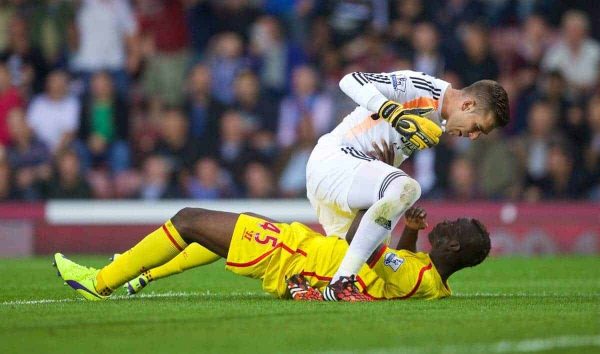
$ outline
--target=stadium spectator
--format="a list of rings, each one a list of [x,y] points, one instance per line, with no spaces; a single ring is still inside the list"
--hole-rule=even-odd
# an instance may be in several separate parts
[[[497,131],[493,131],[484,139],[479,139],[473,142],[468,151],[466,156],[472,163],[475,169],[482,197],[493,200],[514,199],[518,191],[513,187],[516,176],[517,165],[513,154],[508,145],[504,142],[501,134]]]
[[[198,160],[195,165],[193,174],[188,181],[186,188],[188,197],[195,199],[216,199],[228,197],[235,195],[235,187],[232,185],[230,176],[226,172],[222,170],[217,161],[211,157],[205,157]]]
[[[584,153],[586,146],[588,146],[590,137],[590,130],[585,117],[585,108],[581,101],[576,101],[569,106],[565,114],[559,122],[561,127],[564,131],[565,137],[570,146],[570,152],[572,155],[575,172],[584,172]]]
[[[431,19],[432,14],[428,13],[427,4],[417,0],[399,0],[393,2],[392,5],[390,15],[389,36],[397,52],[401,55],[407,58],[412,52],[411,39],[413,34],[412,29],[417,23]]]
[[[185,2],[185,9],[186,21],[189,32],[191,47],[194,59],[203,59],[205,54],[206,46],[210,40],[212,35],[214,35],[215,27],[212,23],[215,19],[214,3],[209,1],[190,0]]]
[[[73,2],[65,1],[54,1],[39,2],[33,6],[31,13],[31,30],[30,36],[33,47],[39,48],[47,64],[51,67],[65,67],[67,64],[68,56],[75,47],[74,24],[75,10]]]
[[[37,200],[43,198],[42,192],[40,188],[42,184],[48,181],[51,176],[51,154],[47,147],[39,138],[35,136],[32,130],[28,125],[26,120],[25,113],[22,108],[15,108],[9,112],[8,122],[9,130],[11,137],[11,143],[7,148],[8,159],[15,178],[15,192],[19,199],[30,200]]]
[[[129,84],[129,73],[135,73],[139,68],[141,57],[138,33],[138,25],[128,1],[124,0],[83,0],[76,13],[76,25],[78,37],[78,46],[70,64],[71,70],[82,75],[87,92],[92,73],[103,69],[110,73],[113,78],[118,93],[125,98]]]
[[[455,72],[461,80],[462,85],[467,86],[479,80],[486,79],[496,80],[499,75],[499,69],[497,61],[492,56],[488,31],[483,25],[474,23],[465,26],[462,38],[462,53],[454,59],[450,66],[449,70]]]
[[[145,200],[152,200],[176,198],[181,196],[176,185],[173,182],[172,176],[173,170],[172,165],[167,158],[159,155],[152,155],[145,158],[142,168],[142,175],[138,193],[138,197]]]
[[[314,38],[310,35],[311,27],[314,23],[315,17],[323,8],[323,4],[313,0],[294,0],[290,1],[268,0],[264,0],[263,10],[267,13],[273,15],[281,20],[285,28],[289,30],[289,35],[294,42],[302,44],[310,41]]]
[[[595,95],[589,102],[587,109],[587,121],[590,131],[590,136],[589,143],[585,149],[585,168],[588,178],[588,184],[590,188],[590,198],[600,202],[600,95]]]
[[[175,108],[169,108],[164,113],[159,123],[160,125],[159,136],[151,154],[163,157],[169,165],[169,170],[174,171],[180,171],[186,169],[190,169],[201,152],[198,140],[189,139],[189,124],[182,110]]]
[[[564,14],[562,21],[561,38],[545,55],[543,61],[543,67],[547,70],[558,70],[562,73],[568,84],[573,94],[587,94],[596,86],[599,74],[600,60],[600,44],[595,40],[589,37],[588,33],[590,24],[588,16],[584,13],[576,10],[571,10]]]
[[[483,1],[477,0],[451,0],[443,3],[443,4],[432,5],[436,7],[434,11],[436,20],[442,27],[442,32],[444,33],[451,34],[456,29],[460,29],[465,24],[467,24],[484,21],[485,19],[484,15],[485,9]]]
[[[4,147],[0,145],[0,201],[4,201],[13,200],[17,198],[14,194],[14,189],[12,186],[12,178],[11,173],[12,171],[6,157],[6,152]]]
[[[123,99],[116,94],[111,76],[107,72],[101,71],[92,75],[90,93],[83,98],[83,104],[78,136],[82,148],[80,153],[83,157],[83,164],[86,170],[90,167],[108,167],[115,173],[121,172],[129,168],[130,162],[130,156],[128,144],[129,132],[128,107]]]
[[[439,49],[439,35],[434,25],[428,22],[424,22],[417,25],[414,29],[412,37],[412,45],[415,52],[413,56],[413,66],[415,71],[423,72],[434,77],[441,77],[444,72],[446,64],[446,59]]]
[[[295,67],[305,63],[306,60],[304,52],[300,48],[285,37],[280,23],[276,18],[269,16],[265,16],[258,19],[252,27],[250,39],[250,50],[253,60],[257,62],[258,72],[261,82],[270,95],[281,96],[289,90],[289,78]]]
[[[244,179],[245,198],[250,198],[261,199],[272,198],[276,196],[276,191],[272,173],[266,165],[257,161],[252,161],[246,164],[243,177]]]
[[[277,112],[276,105],[271,102],[261,90],[260,83],[256,74],[251,71],[243,71],[236,77],[234,85],[234,99],[233,108],[239,111],[252,130],[266,130],[275,133],[277,126]]]
[[[223,105],[218,102],[212,93],[212,81],[210,69],[207,65],[201,63],[195,65],[191,70],[187,87],[187,93],[185,105],[186,114],[188,115],[190,124],[190,137],[203,142],[204,149],[209,152],[214,152],[218,143],[219,117],[225,109]]]
[[[552,110],[552,106],[545,101],[538,101],[533,105],[529,114],[528,127],[527,131],[517,137],[513,145],[521,173],[522,177],[520,180],[524,183],[524,197],[529,200],[538,200],[541,196],[541,192],[540,187],[548,173],[548,158],[551,145],[557,143],[564,143],[564,139],[557,129],[557,117],[556,112]]]
[[[397,70],[395,66],[398,56],[391,46],[390,47],[382,36],[367,33],[347,43],[342,51],[342,57],[344,61],[351,62],[359,66],[362,71],[370,72],[393,71]]]
[[[387,27],[389,19],[388,6],[387,1],[383,0],[357,1],[347,0],[336,0],[328,3],[328,11],[330,14],[330,23],[336,36],[336,43],[343,43],[370,30],[381,32]]]
[[[210,23],[215,33],[217,34],[225,32],[234,32],[239,34],[242,36],[246,36],[250,32],[250,28],[257,19],[261,11],[256,4],[251,1],[241,0],[225,0],[221,1],[212,2],[213,10],[213,16]],[[247,37],[242,38],[247,41]]]
[[[143,84],[146,93],[153,98],[160,99],[168,105],[179,105],[183,102],[184,90],[184,76],[190,60],[190,56],[188,51],[189,41],[188,29],[186,23],[183,0],[151,0],[138,3],[138,15],[143,52],[146,67],[144,71]]]
[[[7,63],[10,71],[13,84],[21,90],[22,94],[28,97],[33,93],[38,93],[42,91],[44,87],[44,82],[48,71],[48,67],[39,48],[33,46],[29,39],[28,26],[27,20],[19,15],[15,14],[10,21],[8,30],[9,36],[9,40],[7,48],[0,54],[0,60]]]
[[[300,66],[294,70],[292,80],[292,94],[284,98],[280,106],[277,139],[279,146],[283,147],[287,147],[295,143],[298,138],[298,125],[302,119],[307,119],[311,120],[315,133],[319,136],[329,131],[333,125],[334,121],[333,112],[333,102],[328,95],[320,91],[318,87],[317,74],[314,68],[307,66]]]
[[[250,63],[248,59],[244,55],[244,49],[242,40],[240,36],[233,32],[227,32],[217,35],[213,40],[210,51],[207,54],[207,62],[210,68],[212,76],[212,90],[213,94],[218,101],[223,104],[232,104],[234,97],[234,81],[239,72],[249,67]]]
[[[449,172],[449,185],[448,192],[446,197],[451,198],[452,200],[464,202],[480,198],[479,186],[474,165],[466,157],[458,157],[451,161]]]
[[[514,122],[512,125],[512,132],[519,133],[523,131],[527,125],[527,115],[535,102],[541,99],[546,101],[551,105],[553,109],[560,117],[564,116],[570,103],[567,98],[567,94],[565,89],[566,83],[562,75],[557,71],[552,71],[536,76],[536,85],[531,87],[523,87],[514,104]]]
[[[55,161],[56,168],[54,176],[45,186],[46,197],[52,199],[87,199],[92,196],[91,189],[81,172],[80,160],[75,150],[69,149],[63,149],[57,153]]]
[[[0,61],[0,145],[6,146],[10,140],[10,135],[8,129],[8,115],[11,110],[17,107],[21,107],[24,105],[24,101],[18,90],[12,84],[9,70],[6,64]]]
[[[229,172],[233,177],[238,185],[242,184],[245,163],[249,157],[248,144],[247,142],[248,130],[246,123],[238,111],[226,111],[220,119],[220,141],[217,156],[220,162]]]
[[[317,136],[314,131],[311,120],[307,119],[302,119],[298,125],[298,139],[296,143],[290,146],[282,152],[282,161],[283,169],[279,181],[279,189],[283,197],[292,197],[297,198],[306,196],[306,166],[313,147],[316,144]]]
[[[534,65],[539,65],[542,61],[544,54],[551,45],[552,37],[552,33],[543,16],[535,14],[533,16],[527,17],[523,24],[517,40],[515,41],[516,45],[516,51],[519,61],[525,64]]]
[[[324,60],[324,56],[326,52],[332,52],[339,56],[342,55],[334,48],[333,35],[332,30],[327,21],[327,17],[319,16],[312,21],[309,31],[305,35],[307,39],[297,43],[301,43],[307,56],[307,60],[312,63],[318,63]]]
[[[2,52],[7,48],[9,40],[9,34],[7,30],[9,26],[10,21],[14,15],[16,10],[14,4],[8,3],[4,3],[0,8],[0,29],[3,29],[0,32],[0,52]]]
[[[45,93],[39,94],[32,100],[27,112],[27,117],[29,125],[33,129],[35,133],[50,149],[54,153],[68,147],[72,143],[79,125],[80,113],[80,104],[76,97],[69,94],[68,89],[69,77],[67,72],[57,70],[50,73],[47,80]]]
[[[547,165],[548,171],[547,175],[539,182],[540,196],[543,199],[573,199],[582,196],[582,181],[581,177],[574,173],[574,162],[570,152],[564,144],[556,143],[549,148]],[[528,196],[536,200],[537,195],[531,194]]]

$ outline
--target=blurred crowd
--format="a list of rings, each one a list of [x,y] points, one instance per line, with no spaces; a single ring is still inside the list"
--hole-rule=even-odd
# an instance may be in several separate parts
[[[511,121],[508,127],[475,141],[444,136],[437,148],[418,152],[401,167],[421,183],[424,199],[495,200],[600,199],[600,7],[596,1],[524,0],[166,0],[0,0],[0,200],[40,200],[54,198],[137,198],[144,199],[189,198],[197,199],[305,197],[305,162],[319,136],[331,130],[356,105],[337,88],[342,75],[351,71],[382,72],[411,69],[439,77],[460,88],[482,79],[496,79],[508,90],[511,106]]]

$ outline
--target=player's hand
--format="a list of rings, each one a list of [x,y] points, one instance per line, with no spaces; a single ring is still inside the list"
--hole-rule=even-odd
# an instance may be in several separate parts
[[[375,151],[370,152],[369,155],[374,158],[383,162],[391,166],[393,166],[395,158],[395,152],[393,148],[393,144],[391,147],[385,140],[381,140],[381,148],[377,143],[373,142],[372,145]]]
[[[398,133],[404,137],[405,143],[412,150],[420,150],[433,147],[439,143],[439,139],[442,133],[441,129],[438,125],[426,118],[416,115],[409,114],[401,117],[396,124],[395,128]]]
[[[426,228],[429,225],[426,221],[427,212],[423,208],[419,207],[410,207],[405,213],[405,223],[406,227],[417,230],[421,230]]]
[[[402,116],[407,115],[413,115],[424,116],[432,112],[435,109],[432,107],[410,108],[405,108],[402,104],[389,100],[380,107],[378,113],[371,115],[371,118],[375,120],[382,118],[389,122],[395,128],[397,123]]]
[[[409,109],[405,108],[400,104],[396,102],[387,100],[380,108],[377,114],[370,116],[374,119],[382,118],[389,122],[392,127],[402,135],[409,150],[420,150],[436,146],[442,133],[441,128],[431,121],[423,116],[430,113],[435,109],[431,107],[413,108]]]

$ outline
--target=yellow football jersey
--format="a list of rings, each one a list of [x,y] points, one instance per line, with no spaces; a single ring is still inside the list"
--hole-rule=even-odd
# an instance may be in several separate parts
[[[343,239],[336,237],[326,237],[299,223],[286,224],[282,223],[271,223],[265,220],[251,216],[241,215],[236,225],[232,238],[226,264],[227,269],[237,274],[263,280],[263,290],[276,296],[283,297],[288,293],[285,279],[295,274],[303,274],[313,287],[323,290],[337,270],[348,248],[348,243]],[[396,250],[382,246],[372,261],[361,268],[357,278],[359,289],[376,299],[406,299],[410,298],[433,299],[451,296],[450,288],[444,283],[428,255],[420,252],[414,253],[404,250]]]

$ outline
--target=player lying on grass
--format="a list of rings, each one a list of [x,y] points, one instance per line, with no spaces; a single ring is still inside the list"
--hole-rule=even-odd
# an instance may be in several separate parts
[[[281,223],[254,214],[239,214],[194,208],[185,208],[156,230],[148,235],[132,248],[100,270],[83,266],[73,262],[58,253],[53,256],[60,275],[67,284],[88,300],[100,300],[108,298],[113,291],[145,271],[165,263],[175,257],[193,241],[227,260],[225,268],[237,274],[262,280],[265,291],[281,298],[291,297],[297,300],[323,300],[322,293],[337,269],[348,247],[347,240],[336,237],[326,237],[297,222],[289,224]],[[407,216],[407,223],[398,246],[399,250],[380,245],[355,277],[334,290],[339,301],[369,301],[373,299],[404,299],[411,298],[434,299],[450,296],[451,292],[447,284],[448,277],[460,269],[477,265],[485,259],[490,249],[490,238],[485,228],[478,220],[465,218],[438,223],[428,235],[432,248],[429,254],[416,252],[417,231],[426,227],[425,211],[414,207]],[[354,234],[365,212],[359,212],[349,232],[350,236]]]

